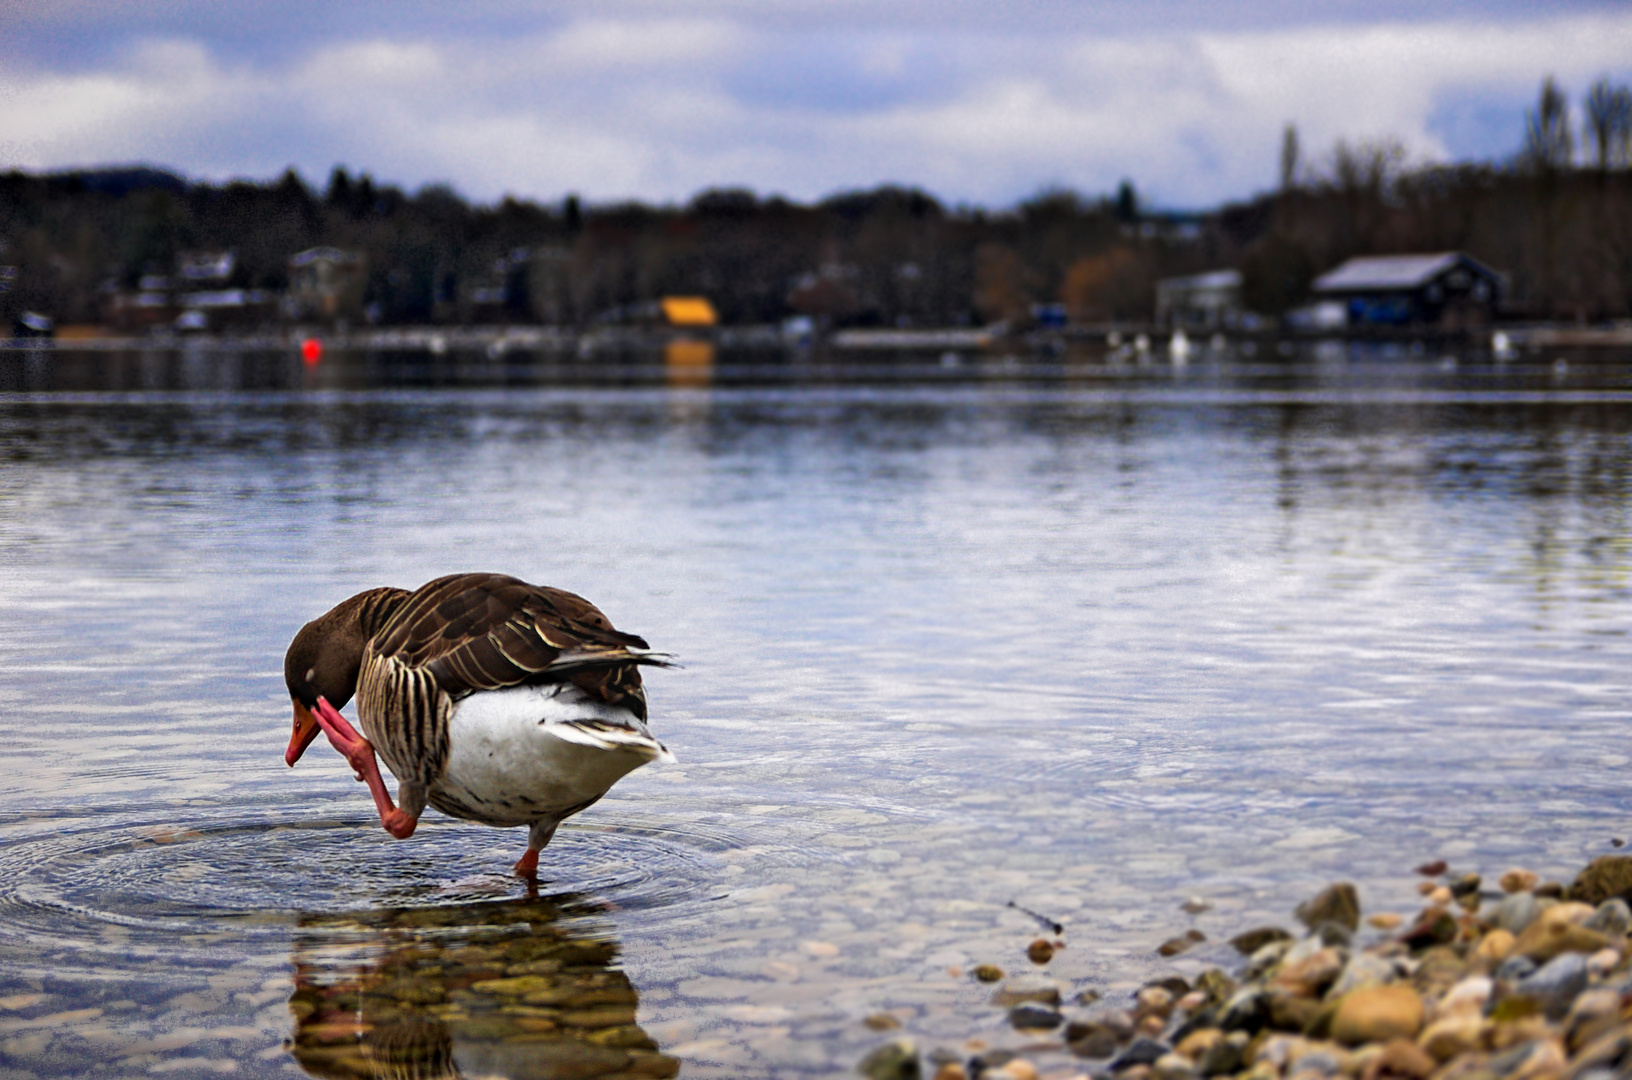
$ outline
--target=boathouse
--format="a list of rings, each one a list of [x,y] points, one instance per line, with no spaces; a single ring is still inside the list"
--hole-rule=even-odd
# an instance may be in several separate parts
[[[1340,304],[1349,327],[1429,325],[1449,329],[1488,324],[1494,316],[1503,282],[1500,274],[1462,252],[1355,257],[1314,280],[1313,291],[1317,301]]]

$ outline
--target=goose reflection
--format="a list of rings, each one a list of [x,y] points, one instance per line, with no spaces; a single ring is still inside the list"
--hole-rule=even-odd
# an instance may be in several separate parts
[[[679,1061],[659,1053],[656,1044],[635,1022],[638,993],[623,971],[612,967],[619,947],[592,918],[595,910],[571,896],[443,907],[300,916],[293,946],[294,988],[289,1004],[296,1026],[289,1050],[305,1073],[318,1078],[416,1080],[463,1077],[564,1078],[668,1078],[679,1073]]]

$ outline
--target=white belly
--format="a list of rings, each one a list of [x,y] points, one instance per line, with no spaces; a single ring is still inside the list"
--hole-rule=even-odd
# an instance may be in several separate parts
[[[453,815],[497,825],[517,825],[559,818],[601,797],[620,778],[648,761],[674,759],[629,710],[590,699],[575,687],[569,686],[523,687],[475,694],[459,703],[450,719],[450,754],[443,778],[430,793],[432,804]]]

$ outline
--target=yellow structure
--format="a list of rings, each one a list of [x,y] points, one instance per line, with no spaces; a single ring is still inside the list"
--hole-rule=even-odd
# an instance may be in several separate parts
[[[704,297],[691,297],[675,296],[661,298],[660,305],[665,320],[670,326],[685,327],[711,327],[718,324],[718,316],[710,301]]]

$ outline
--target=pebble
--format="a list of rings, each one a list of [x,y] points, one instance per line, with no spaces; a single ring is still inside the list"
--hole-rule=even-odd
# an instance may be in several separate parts
[[[1230,939],[1229,944],[1242,954],[1251,957],[1267,946],[1279,942],[1291,941],[1292,934],[1279,927],[1266,926],[1253,929],[1240,934]]]
[[[978,981],[986,983],[993,983],[1002,980],[1005,976],[1005,972],[997,966],[989,964],[981,964],[974,969],[973,974]]]
[[[1045,939],[1038,938],[1027,947],[1027,956],[1034,964],[1045,965],[1052,960],[1055,950],[1054,945]]]
[[[1502,961],[1512,952],[1516,939],[1510,931],[1498,928],[1491,931],[1480,941],[1474,954],[1481,959],[1498,963]]]
[[[1532,871],[1520,868],[1513,868],[1504,872],[1499,879],[1499,886],[1505,893],[1527,892],[1533,889],[1540,881],[1539,875]]]
[[[992,996],[993,1004],[1007,1008],[1029,1002],[1058,1007],[1062,999],[1059,985],[1037,976],[1022,976],[1009,981]]]
[[[1610,940],[1603,935],[1565,922],[1548,922],[1539,919],[1519,935],[1514,947],[1514,953],[1527,957],[1539,964],[1544,964],[1563,953],[1594,953],[1608,946]]]
[[[1447,886],[1440,885],[1427,894],[1429,902],[1437,906],[1444,906],[1450,904],[1454,897],[1453,891]]]
[[[1496,907],[1493,920],[1494,925],[1515,935],[1524,932],[1540,915],[1540,906],[1532,891],[1514,892],[1502,900]]]
[[[1438,1061],[1446,1061],[1477,1048],[1481,1045],[1486,1023],[1482,1016],[1464,1014],[1451,1016],[1434,1021],[1422,1033],[1418,1041],[1425,1051]]]
[[[920,1075],[919,1061],[915,1043],[909,1038],[901,1038],[876,1048],[865,1057],[858,1066],[857,1071],[871,1080],[916,1080]]]
[[[1313,930],[1328,922],[1335,922],[1352,931],[1358,929],[1360,917],[1360,905],[1357,888],[1353,884],[1344,882],[1329,886],[1296,908],[1294,913],[1306,926]]]
[[[1392,912],[1372,914],[1366,920],[1367,924],[1373,928],[1387,932],[1397,929],[1403,922],[1403,916]]]
[[[1380,1077],[1399,1077],[1408,1080],[1425,1080],[1437,1069],[1438,1062],[1425,1050],[1407,1039],[1397,1038],[1387,1043],[1380,1054],[1369,1064],[1364,1074],[1364,1080],[1376,1080]]]
[[[1039,1074],[1035,1065],[1026,1059],[1017,1057],[1012,1059],[997,1069],[983,1074],[988,1080],[1037,1080]]]
[[[1612,939],[1623,939],[1632,927],[1632,908],[1621,898],[1616,897],[1603,901],[1581,925],[1586,929],[1596,931]]]
[[[1356,953],[1351,956],[1338,980],[1328,989],[1328,997],[1334,1000],[1362,987],[1380,985],[1394,981],[1396,974],[1393,964],[1379,956],[1369,953]]]
[[[1154,1065],[1161,1057],[1169,1052],[1170,1048],[1165,1043],[1146,1037],[1137,1038],[1125,1051],[1111,1062],[1109,1067],[1112,1072],[1119,1072],[1131,1066],[1142,1065]]]
[[[1425,1011],[1423,1001],[1415,990],[1400,983],[1360,988],[1340,999],[1331,1022],[1332,1038],[1349,1045],[1415,1036],[1422,1026]]]
[[[968,1075],[961,1063],[951,1062],[940,1065],[933,1075],[932,1080],[968,1080]]]
[[[1583,869],[1569,888],[1571,898],[1589,904],[1597,905],[1613,897],[1632,898],[1632,856],[1618,855],[1606,855],[1595,859]]]
[[[1567,952],[1556,956],[1518,984],[1514,991],[1536,1002],[1550,1019],[1559,1020],[1566,1015],[1575,999],[1588,986],[1589,974],[1585,957],[1575,952]]]
[[[1008,1013],[1010,1024],[1017,1029],[1038,1029],[1047,1030],[1060,1026],[1064,1020],[1063,1015],[1054,1008],[1034,1002],[1026,1002],[1012,1007]]]
[[[1611,974],[1619,964],[1623,954],[1615,948],[1606,948],[1590,956],[1587,961],[1589,974],[1598,978],[1603,978]]]

